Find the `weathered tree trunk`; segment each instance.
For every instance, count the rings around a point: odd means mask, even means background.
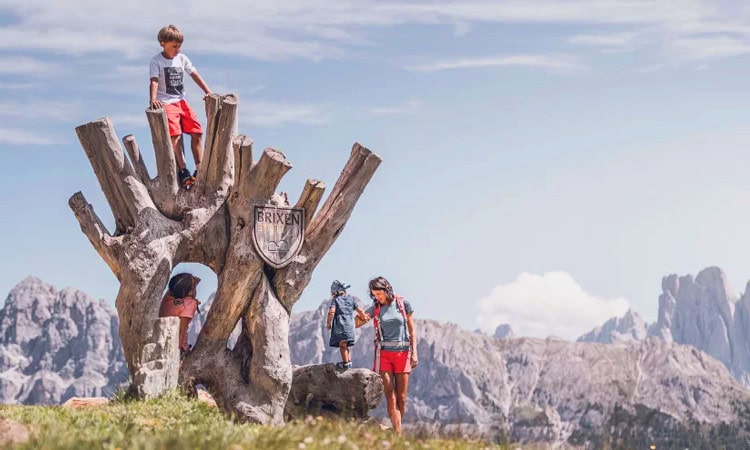
[[[164,110],[146,110],[157,160],[157,178],[151,178],[132,135],[123,139],[129,158],[125,157],[109,118],[79,126],[76,131],[114,215],[116,230],[111,235],[79,191],[69,201],[85,235],[121,283],[116,302],[125,357],[132,375],[139,369],[141,348],[150,339],[160,300],[173,268],[181,262],[198,262],[208,266],[219,276],[216,297],[193,351],[184,359],[179,377],[185,386],[199,382],[205,385],[223,409],[241,419],[268,424],[281,423],[292,377],[288,340],[290,314],[317,265],[343,229],[357,201],[382,159],[356,143],[337,183],[318,213],[314,214],[326,187],[320,181],[308,180],[296,205],[305,209],[305,241],[299,254],[287,265],[277,270],[265,263],[252,245],[253,205],[272,203],[286,207],[286,196],[274,194],[281,178],[292,167],[281,152],[268,147],[256,162],[252,156],[252,140],[237,133],[237,98],[233,95],[208,97],[204,160],[196,185],[189,192],[178,187],[175,161],[169,139]],[[225,349],[230,334],[239,320],[244,324],[241,337],[232,352]]]

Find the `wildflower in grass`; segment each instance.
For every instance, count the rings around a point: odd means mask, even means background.
[[[323,439],[322,443],[323,445],[327,445],[331,443],[331,442],[330,438],[327,437]]]
[[[314,440],[314,438],[309,436],[303,440],[304,443],[309,444],[313,442]]]
[[[388,449],[392,446],[391,445],[390,441],[386,440],[382,440],[384,441],[381,441],[381,445],[383,448]]]
[[[340,444],[342,444],[346,442],[347,440],[346,436],[342,435],[339,435],[337,439],[337,442]]]
[[[299,450],[300,449],[304,449],[306,448],[306,444],[302,442],[301,441],[298,445]]]

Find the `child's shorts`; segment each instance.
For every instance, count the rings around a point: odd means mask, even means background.
[[[410,350],[396,351],[381,350],[380,355],[380,371],[385,372],[391,372],[396,374],[403,373],[411,373],[410,354]],[[373,371],[376,370],[375,364],[373,364]]]
[[[178,102],[164,105],[164,107],[168,122],[170,136],[177,136],[184,133],[191,134],[203,134],[201,125],[198,121],[197,117],[194,111],[184,99]]]

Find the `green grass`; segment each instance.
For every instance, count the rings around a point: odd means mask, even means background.
[[[75,409],[58,406],[22,406],[0,405],[0,417],[17,421],[27,426],[32,434],[31,441],[16,448],[41,449],[218,449],[236,450],[243,449],[426,449],[452,450],[482,448],[501,448],[481,442],[468,442],[460,439],[436,438],[420,439],[407,435],[400,437],[388,430],[381,430],[379,426],[360,422],[309,417],[305,420],[274,427],[235,423],[204,403],[186,398],[176,393],[146,401],[129,401],[119,398],[108,405]]]

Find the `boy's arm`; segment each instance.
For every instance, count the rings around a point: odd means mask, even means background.
[[[193,71],[190,75],[191,77],[196,83],[204,92],[206,94],[203,99],[210,94],[211,94],[211,91],[207,84],[200,75],[197,70]]]
[[[158,87],[158,78],[153,77],[150,78],[149,97],[150,98],[149,103],[152,109],[156,109],[162,107],[163,103],[156,99]]]
[[[326,328],[330,330],[332,327],[332,321],[334,317],[335,313],[335,309],[334,307],[330,307],[328,313],[326,324]]]

